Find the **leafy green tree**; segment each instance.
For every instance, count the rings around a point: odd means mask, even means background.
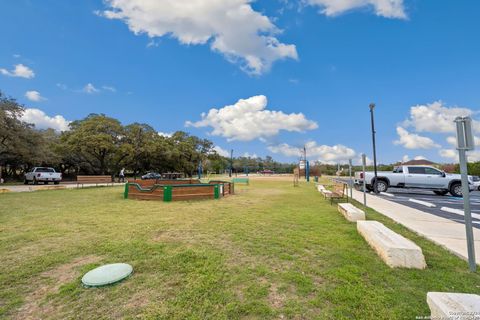
[[[128,156],[131,151],[130,147],[123,143],[125,138],[125,133],[124,129],[119,121],[101,114],[91,114],[84,119],[75,121],[70,124],[70,131],[64,132],[61,138],[63,145],[63,151],[67,153],[66,157],[76,162],[79,167],[92,172],[103,175],[108,173],[113,174],[113,170],[117,169]]]

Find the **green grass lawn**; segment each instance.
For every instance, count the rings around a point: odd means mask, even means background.
[[[294,189],[291,182],[253,181],[246,187],[237,187],[235,196],[219,200],[171,203],[124,200],[122,188],[99,188],[0,194],[0,317],[23,319],[32,316],[44,319],[80,318],[85,319],[115,318],[180,319],[267,319],[271,318],[320,319],[412,319],[429,314],[426,298],[427,291],[444,291],[480,293],[480,276],[468,272],[467,263],[376,213],[368,210],[367,218],[379,220],[414,241],[422,247],[428,266],[426,270],[392,269],[385,265],[357,233],[356,225],[348,222],[310,185],[304,183]],[[134,267],[134,276],[116,285],[93,289],[83,288],[79,281],[85,272],[99,265],[114,262],[127,262]]]

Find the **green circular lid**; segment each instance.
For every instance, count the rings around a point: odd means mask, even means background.
[[[131,265],[123,263],[115,263],[101,266],[90,271],[84,275],[82,279],[82,283],[86,286],[93,287],[103,286],[115,283],[120,281],[128,277],[134,271]]]

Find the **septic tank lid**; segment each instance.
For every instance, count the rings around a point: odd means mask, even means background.
[[[109,264],[101,266],[90,271],[84,275],[82,279],[82,283],[86,286],[93,287],[103,286],[116,283],[130,276],[133,271],[133,269],[131,265],[124,263],[117,263],[113,264]]]

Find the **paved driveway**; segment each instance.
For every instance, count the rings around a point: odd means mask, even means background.
[[[43,184],[35,185],[0,185],[0,190],[4,189],[10,192],[29,192],[43,190],[67,189],[77,188],[77,183],[62,183],[58,185],[41,185]],[[84,184],[83,187],[107,186],[112,186],[112,184],[107,184],[101,183],[99,184]],[[122,183],[114,183],[113,186],[120,186],[125,185]]]

